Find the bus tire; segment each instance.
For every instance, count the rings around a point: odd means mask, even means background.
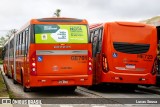
[[[7,75],[8,79],[11,79],[11,77],[8,73]]]
[[[98,85],[92,85],[91,86],[87,86],[85,87],[89,90],[96,90],[98,87]]]
[[[15,80],[14,75],[13,73],[12,77],[13,81],[13,84],[17,84],[19,83]]]
[[[28,87],[24,86],[23,81],[23,74],[21,69],[21,83],[23,87],[23,91],[26,92],[30,92],[31,90],[31,88],[26,88]]]
[[[23,91],[26,92],[31,92],[31,88],[26,88],[28,87],[23,86]]]
[[[6,70],[4,68],[4,73],[6,77],[7,75]]]
[[[17,84],[18,83],[13,77],[13,84]]]
[[[138,87],[138,85],[132,84],[127,84],[129,85],[125,84],[121,86],[123,87],[122,88],[130,92],[131,92],[135,91]]]
[[[130,90],[134,90],[138,88],[138,85],[130,85],[128,86]]]
[[[7,76],[6,72],[5,75],[6,76]]]
[[[70,92],[74,92],[77,87],[78,86],[69,86],[68,88],[67,86],[67,91]]]

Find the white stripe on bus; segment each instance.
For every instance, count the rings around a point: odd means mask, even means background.
[[[37,50],[36,53],[36,55],[87,55],[88,54],[88,50]]]

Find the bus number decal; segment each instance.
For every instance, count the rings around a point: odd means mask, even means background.
[[[71,60],[88,60],[88,57],[86,56],[71,56]]]
[[[150,61],[154,58],[153,57],[152,55],[143,54],[139,54],[138,53],[137,58],[140,58],[144,60],[145,61]]]

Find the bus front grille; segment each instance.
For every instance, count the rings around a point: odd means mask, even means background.
[[[150,48],[150,44],[134,44],[122,42],[113,42],[113,45],[116,51],[125,53],[134,54],[146,53],[149,49]]]

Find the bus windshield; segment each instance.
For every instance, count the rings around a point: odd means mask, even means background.
[[[35,36],[35,43],[88,43],[88,37],[87,26],[85,25],[56,25],[58,24],[50,25],[52,24],[40,25],[39,24],[34,26]]]

